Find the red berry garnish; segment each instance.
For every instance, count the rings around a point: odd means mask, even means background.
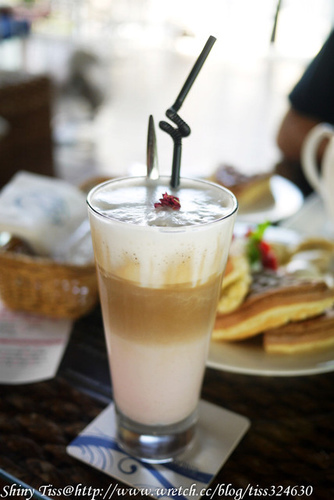
[[[174,210],[178,210],[182,207],[180,203],[179,198],[172,195],[168,195],[167,193],[168,192],[164,193],[162,198],[159,199],[159,202],[153,204],[155,208],[166,207],[171,208]]]

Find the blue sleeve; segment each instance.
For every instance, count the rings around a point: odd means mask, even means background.
[[[2,16],[0,12],[0,39],[6,39],[14,37],[24,37],[28,35],[30,30],[30,23],[25,20],[17,20],[13,19],[11,15],[3,15]]]
[[[298,111],[309,116],[329,123],[334,124],[334,31],[332,31],[324,45],[320,51],[306,69],[303,75],[291,92],[289,97],[292,107]]]

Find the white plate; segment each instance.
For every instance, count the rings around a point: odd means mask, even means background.
[[[265,352],[261,344],[261,337],[249,340],[251,341],[239,342],[225,342],[211,341],[207,366],[221,370],[243,374],[253,375],[274,376],[292,376],[309,375],[334,371],[334,347],[309,353],[289,355],[269,354]],[[281,242],[294,245],[300,241],[300,236],[294,231],[287,229],[273,226],[268,228],[265,233],[265,239],[274,242]],[[237,223],[234,232],[239,237],[243,235],[247,229],[247,224]]]
[[[273,222],[277,222],[293,215],[301,208],[304,200],[302,193],[296,185],[290,181],[278,175],[274,175],[270,181],[271,190],[273,198],[265,199],[246,211],[240,210],[238,214],[238,221],[247,222],[257,223],[266,220]]]
[[[269,354],[265,352],[260,343],[255,342],[239,343],[232,343],[212,341],[210,347],[209,355],[207,366],[221,370],[231,372],[250,375],[277,376],[296,376],[317,374],[334,371],[334,347],[306,354],[285,355]]]

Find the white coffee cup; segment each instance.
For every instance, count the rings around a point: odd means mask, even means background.
[[[331,230],[334,231],[334,127],[326,123],[320,123],[311,129],[304,141],[301,153],[301,162],[304,174],[309,183],[320,196],[323,200],[328,220]],[[318,155],[320,145],[324,139],[328,140],[319,166],[318,164]]]

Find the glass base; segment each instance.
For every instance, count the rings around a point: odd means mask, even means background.
[[[132,456],[149,463],[162,463],[171,461],[182,452],[191,447],[193,443],[195,435],[197,418],[197,410],[192,413],[187,419],[172,425],[160,426],[147,426],[136,422],[123,415],[116,407],[117,429],[117,435],[119,444],[125,452]]]

